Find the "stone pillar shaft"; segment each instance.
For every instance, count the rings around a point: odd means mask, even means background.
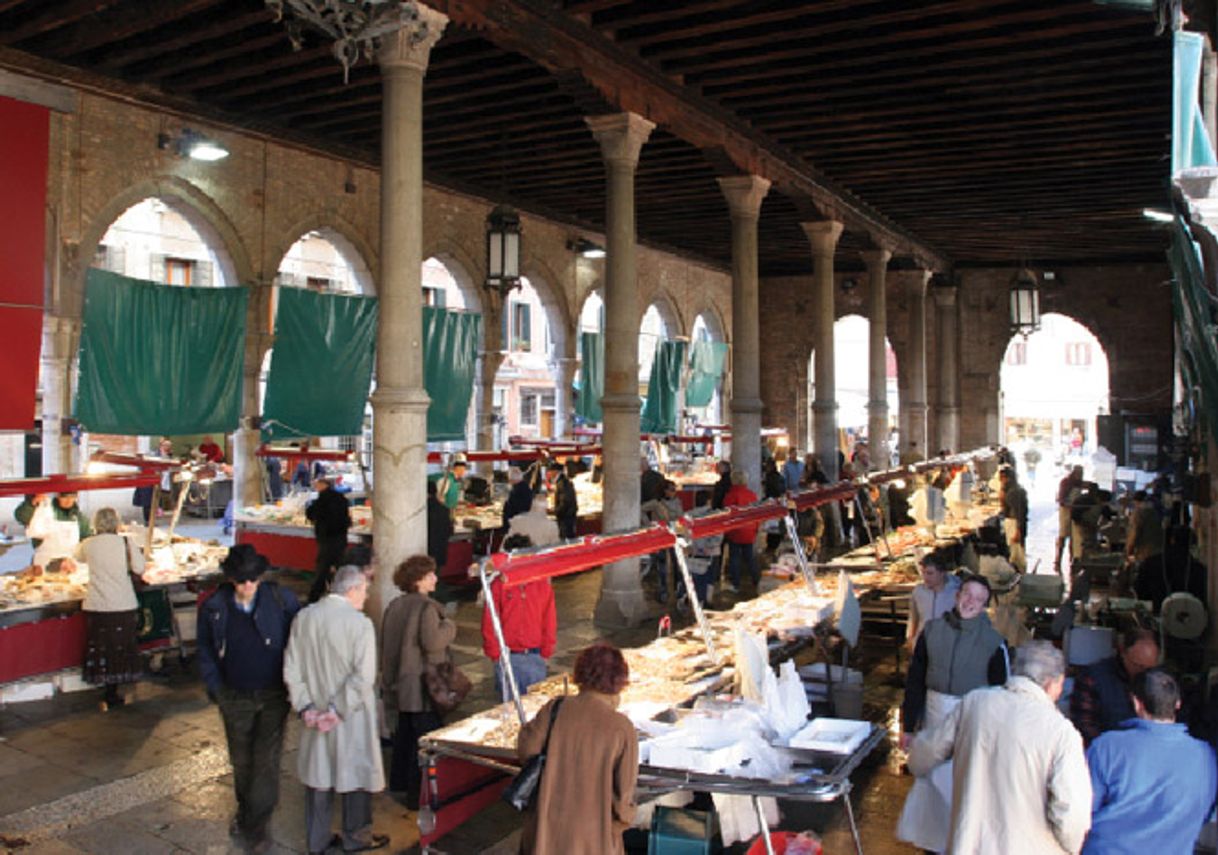
[[[424,387],[422,352],[422,292],[421,277],[423,222],[422,130],[422,85],[432,45],[439,39],[448,19],[441,12],[419,5],[420,21],[382,38],[379,56],[383,90],[381,163],[380,274],[377,355],[377,389],[373,395],[374,427],[373,471],[374,475],[373,532],[378,559],[370,612],[377,620],[392,593],[392,574],[402,559],[427,550],[426,501],[426,417],[429,400]]]
[[[565,356],[558,359],[558,385],[555,398],[556,414],[554,432],[556,437],[562,437],[570,434],[574,426],[574,405],[573,388],[578,368],[578,360],[574,358]]]
[[[937,430],[938,449],[948,449],[954,452],[959,452],[959,409],[957,291],[956,286],[946,286],[933,289],[937,313],[937,355],[938,383]]]
[[[68,473],[77,470],[73,458],[71,437],[64,429],[64,421],[71,414],[71,373],[72,355],[78,339],[80,324],[77,320],[49,314],[44,316],[42,355],[40,369],[42,446],[42,474]]]
[[[718,178],[719,183],[729,205],[732,235],[732,323],[730,420],[732,432],[732,465],[745,473],[749,487],[761,494],[761,419],[763,406],[760,395],[758,247],[758,224],[760,208],[770,186],[769,180],[753,175]]]
[[[907,293],[909,304],[909,342],[907,374],[908,379],[907,400],[901,401],[901,407],[907,414],[902,440],[908,449],[914,449],[917,457],[928,458],[930,454],[927,418],[926,325],[926,293],[931,271],[922,271],[910,282]]]
[[[497,350],[489,350],[481,354],[481,372],[479,379],[475,409],[476,415],[476,449],[494,450],[494,429],[495,425],[494,402],[494,392],[496,375],[505,358],[505,354]],[[493,471],[493,463],[487,462],[474,465],[476,470],[485,477],[490,477]]]
[[[835,380],[834,333],[835,312],[834,253],[843,229],[843,223],[831,220],[801,224],[811,244],[814,265],[813,298],[813,323],[815,364],[814,369],[815,395],[813,403],[813,449],[830,481],[836,481],[838,476],[837,406]]]
[[[603,527],[605,531],[637,528],[640,516],[638,357],[639,320],[637,286],[634,180],[640,150],[655,125],[634,113],[587,117],[587,124],[601,148],[606,167],[606,248],[604,298],[605,326],[605,387],[602,399],[604,480]],[[606,625],[635,625],[647,614],[638,573],[637,558],[605,567],[600,599],[596,608],[596,621]]]
[[[874,469],[888,469],[890,464],[889,425],[889,412],[887,396],[887,357],[886,270],[892,253],[886,250],[878,249],[861,254],[869,272],[869,372],[868,439],[871,462]]]

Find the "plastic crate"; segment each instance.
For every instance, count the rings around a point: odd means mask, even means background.
[[[648,855],[709,855],[714,834],[713,814],[706,812],[658,806],[653,815],[648,846]]]

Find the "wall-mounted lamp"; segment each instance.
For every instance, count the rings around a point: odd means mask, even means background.
[[[158,133],[157,144],[159,149],[173,152],[177,156],[208,162],[217,161],[229,156],[229,150],[222,145],[188,128],[183,128],[177,136],[164,132]]]
[[[1030,269],[1022,268],[1016,274],[1010,286],[1010,326],[1012,334],[1019,334],[1025,337],[1040,329],[1039,286],[1035,275]]]
[[[590,240],[581,237],[570,239],[567,243],[567,249],[572,252],[577,253],[581,258],[596,259],[603,258],[607,255],[604,248]]]
[[[505,298],[508,293],[520,284],[519,264],[521,227],[519,214],[509,206],[501,204],[491,211],[486,220],[486,240],[487,274],[485,286]]]

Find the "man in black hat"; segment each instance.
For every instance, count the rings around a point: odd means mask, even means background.
[[[266,829],[278,801],[279,768],[286,718],[290,706],[283,678],[283,661],[291,624],[300,607],[296,596],[273,581],[261,581],[270,563],[247,544],[235,545],[220,565],[227,580],[200,605],[198,623],[198,660],[209,697],[218,703],[226,732],[238,809],[229,831],[254,852],[266,852],[272,844]]]
[[[318,495],[306,508],[306,518],[313,523],[317,552],[315,566],[315,575],[309,596],[310,604],[324,596],[335,568],[339,566],[348,545],[348,532],[351,527],[350,504],[346,497],[334,490],[329,478],[316,478],[314,484]]]

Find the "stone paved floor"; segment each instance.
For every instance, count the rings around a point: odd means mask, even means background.
[[[171,658],[162,672],[139,683],[128,706],[104,714],[98,711],[96,691],[62,694],[48,701],[9,705],[0,712],[0,851],[21,853],[225,853],[232,851],[226,829],[235,808],[219,713],[209,704],[192,670]],[[865,851],[871,855],[906,855],[914,850],[894,840],[893,830],[911,779],[901,773],[901,756],[889,739],[857,772],[853,800]],[[569,670],[579,649],[602,634],[589,620],[599,585],[598,572],[557,580],[559,614],[563,616],[555,668]],[[855,662],[867,671],[866,712],[872,720],[889,724],[895,733],[895,708],[901,697],[901,678],[889,642],[873,640],[864,643]],[[303,791],[294,774],[297,734],[294,722],[287,736],[281,778],[281,800],[270,830],[278,853],[303,851]],[[518,817],[505,807],[489,810],[441,842],[444,853],[513,852]],[[469,711],[493,703],[491,669],[481,654],[480,609],[472,601],[459,604],[455,658],[477,682],[467,703]],[[844,815],[839,806],[783,803],[783,829],[813,829],[824,835],[826,853],[853,852]],[[418,839],[415,817],[383,793],[374,798],[374,825],[392,836],[391,852],[411,852]],[[1051,492],[1046,506],[1040,488],[1034,492],[1031,549],[1050,569],[1054,518]],[[646,643],[654,629],[649,627],[612,634],[612,639],[623,647]]]

